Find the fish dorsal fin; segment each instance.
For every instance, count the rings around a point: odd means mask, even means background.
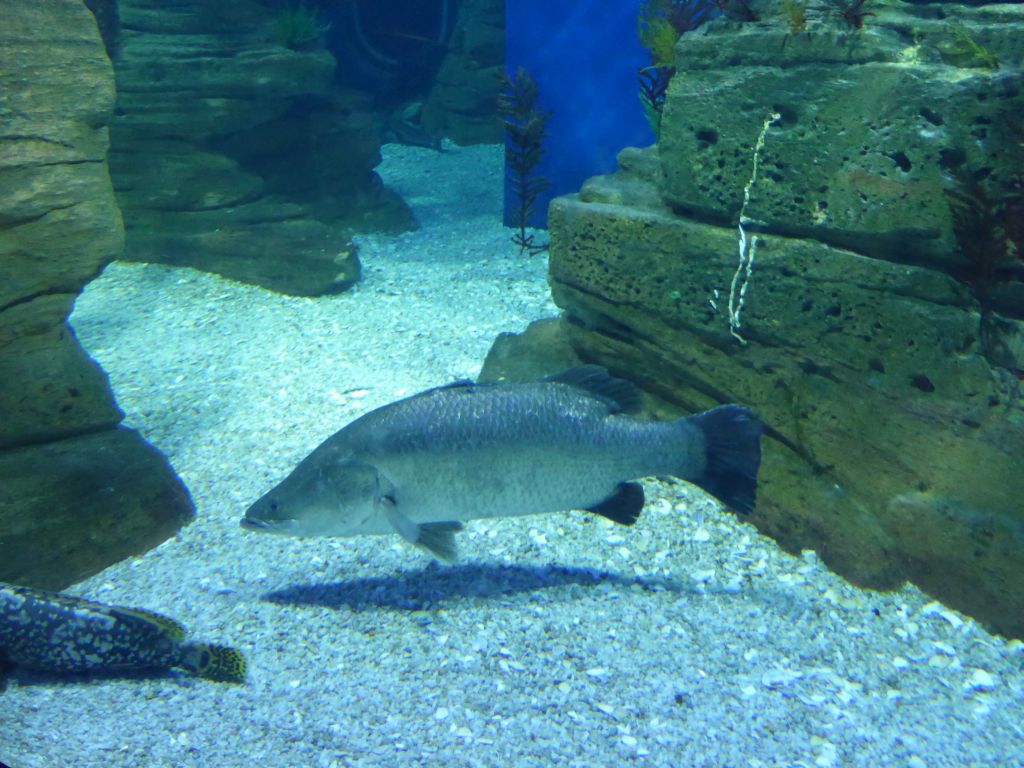
[[[571,368],[544,378],[545,382],[561,383],[576,387],[607,401],[613,406],[613,412],[636,413],[641,410],[643,403],[642,392],[631,382],[611,376],[605,368],[601,366],[588,364]]]
[[[487,385],[480,385],[470,379],[461,379],[428,389],[419,394],[426,395],[441,391],[460,389],[465,389],[471,391],[475,388]]]
[[[637,520],[643,507],[645,499],[643,487],[639,483],[629,482],[620,484],[612,494],[588,510],[620,524],[627,525],[633,525]]]
[[[112,605],[109,609],[111,615],[117,617],[129,617],[147,622],[157,627],[167,634],[170,639],[177,642],[183,641],[187,634],[187,629],[180,623],[175,620],[157,613],[142,609],[128,608]]]
[[[105,615],[109,613],[109,606],[82,598],[55,592],[44,591],[26,587],[5,584],[0,584],[3,590],[31,603],[46,603],[75,611],[90,611]]]
[[[477,383],[470,379],[460,379],[443,385],[439,385],[433,389],[440,390],[456,388],[461,388],[469,386],[475,386]]]

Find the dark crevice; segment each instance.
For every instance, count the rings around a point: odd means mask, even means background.
[[[29,303],[41,297],[67,295],[76,296],[79,291],[64,289],[52,288],[46,290],[38,291],[34,293],[19,297],[3,305],[0,305],[0,312],[5,312],[18,306]],[[92,276],[87,280],[83,280],[83,285],[91,280],[96,276]]]
[[[47,167],[67,165],[100,164],[104,163],[106,159],[67,159],[47,162],[35,162],[6,167],[9,170],[31,169]]]
[[[5,451],[29,448],[37,446],[48,446],[65,440],[69,440],[118,429],[126,429],[119,426],[124,417],[114,420],[88,425],[72,429],[57,431],[48,431],[35,437],[23,435],[17,440],[0,447],[0,451]]]
[[[13,134],[11,135],[0,135],[0,140],[5,141],[37,141],[45,143],[57,145],[69,149],[74,149],[74,145],[68,142],[40,135],[24,134]]]
[[[39,214],[20,218],[10,217],[6,217],[0,214],[0,231],[7,229],[11,229],[38,221],[46,217],[55,211],[61,211],[70,209],[82,204],[84,201],[78,201],[66,205],[54,206]]]

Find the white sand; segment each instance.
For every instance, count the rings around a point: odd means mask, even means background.
[[[1005,642],[911,588],[887,596],[856,590],[825,570],[812,555],[795,559],[687,486],[647,483],[649,504],[636,527],[626,529],[578,512],[471,524],[460,538],[462,563],[442,567],[395,537],[302,541],[248,534],[236,525],[244,509],[323,439],[359,413],[423,388],[476,373],[494,335],[556,312],[547,296],[544,257],[520,258],[500,223],[500,149],[488,147],[445,152],[388,147],[384,175],[412,204],[424,228],[402,237],[362,239],[365,280],[352,293],[318,300],[287,298],[190,270],[115,263],[81,297],[72,320],[85,347],[107,370],[128,422],[167,455],[194,495],[199,517],[172,541],[68,590],[94,599],[162,611],[186,623],[197,638],[234,645],[247,653],[252,671],[246,686],[219,685],[183,676],[67,683],[18,675],[0,699],[0,759],[14,768],[166,766],[621,766],[1007,766],[1024,764],[1022,645]]]

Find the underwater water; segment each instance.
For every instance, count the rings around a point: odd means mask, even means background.
[[[230,644],[246,653],[250,672],[245,686],[210,683],[181,675],[74,682],[24,672],[1,697],[0,748],[11,766],[237,765],[242,760],[275,765],[674,765],[1012,765],[1020,751],[1020,649],[909,587],[893,594],[864,593],[831,573],[811,554],[794,558],[686,485],[647,482],[648,507],[632,529],[576,512],[471,523],[460,536],[460,562],[440,565],[395,536],[300,540],[260,536],[237,527],[244,508],[338,426],[379,405],[444,380],[474,376],[493,335],[555,312],[545,295],[543,259],[521,260],[500,223],[500,152],[494,147],[450,151],[440,163],[432,151],[389,147],[382,171],[413,205],[423,227],[413,234],[362,239],[368,274],[355,292],[330,299],[291,299],[187,269],[117,263],[86,289],[70,319],[85,347],[106,369],[129,422],[165,453],[196,499],[197,520],[161,546],[91,577],[68,592],[110,604],[142,606],[178,618],[196,638]]]
[[[551,112],[543,156],[535,171],[551,183],[539,196],[531,226],[545,226],[548,202],[556,196],[576,191],[588,177],[616,170],[615,155],[625,146],[648,146],[655,136],[645,119],[638,96],[636,70],[648,64],[649,56],[634,33],[639,2],[603,3],[598,0],[556,4],[533,0],[506,5],[506,67],[513,74],[522,66],[538,82],[538,110]],[[506,192],[506,222],[510,224],[516,201],[512,192]],[[578,66],[581,61],[593,62],[585,68]],[[607,50],[615,50],[614,58],[604,54]]]
[[[1011,115],[1024,94],[1024,12],[1002,4],[699,2],[508,4],[483,0],[343,4],[197,0],[19,4],[1,0],[0,89],[0,141],[15,147],[0,164],[0,378],[17,383],[16,396],[0,396],[0,763],[8,768],[261,765],[286,767],[495,766],[920,767],[1024,766],[1024,651],[1018,614],[1023,521],[1019,516],[1024,351],[1023,188]],[[635,389],[586,368],[563,382],[566,441],[499,428],[550,410],[525,396],[506,412],[430,409],[409,443],[396,416],[340,462],[303,462],[341,427],[422,391],[481,402],[479,378],[602,365],[648,392],[643,419],[662,422],[729,403],[741,408],[744,444],[696,428],[668,443],[687,456],[653,478],[614,475],[651,444],[585,432],[594,423],[631,424]],[[551,119],[549,231],[528,231],[551,249],[523,253],[506,221],[511,204],[494,74],[525,62],[564,113]],[[159,452],[194,504],[194,519],[151,534],[119,475],[53,511],[41,489],[94,473],[84,449],[57,467],[33,449],[130,429]],[[674,59],[656,144],[637,97],[638,74],[666,45]],[[3,583],[22,548],[47,565],[67,599],[39,597],[48,614]],[[91,675],[23,664],[26,641],[52,662],[126,652],[124,665]],[[90,421],[76,411],[92,375],[109,382],[111,403]],[[506,508],[570,495],[587,508],[519,516]],[[449,521],[414,484],[442,493],[465,480]],[[356,508],[388,533],[366,536],[337,522]],[[173,506],[161,484],[137,491],[143,510]],[[26,511],[64,526],[68,547],[45,526],[34,540]],[[401,480],[373,466],[420,450]],[[268,497],[299,465],[307,468],[297,492]],[[637,38],[637,15],[646,12],[662,40]],[[209,642],[245,657],[244,681],[233,654],[220,668]],[[494,451],[493,434],[543,447]],[[269,536],[293,521],[322,536]],[[84,548],[108,559],[90,570],[74,560]],[[35,425],[64,402],[64,422]],[[135,650],[167,654],[144,665]]]

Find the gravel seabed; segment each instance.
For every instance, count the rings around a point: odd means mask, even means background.
[[[622,766],[1024,766],[1024,645],[999,638],[910,587],[889,595],[860,591],[828,572],[811,552],[795,558],[687,485],[647,481],[648,505],[638,524],[628,529],[579,512],[470,523],[459,537],[462,557],[456,565],[440,565],[395,537],[301,540],[255,535],[237,527],[242,511],[328,435],[360,413],[429,386],[475,375],[494,336],[556,312],[548,297],[544,257],[520,257],[500,223],[501,149],[487,146],[435,152],[389,145],[381,175],[410,202],[423,228],[401,236],[360,238],[365,280],[348,294],[314,300],[285,297],[190,270],[117,262],[85,290],[71,319],[83,344],[108,373],[127,422],[163,451],[193,493],[198,518],[171,541],[67,590],[89,598],[161,611],[184,622],[197,638],[233,645],[247,653],[251,672],[244,687],[209,683],[182,675],[69,682],[17,674],[0,698],[0,759],[14,768],[157,766]]]

